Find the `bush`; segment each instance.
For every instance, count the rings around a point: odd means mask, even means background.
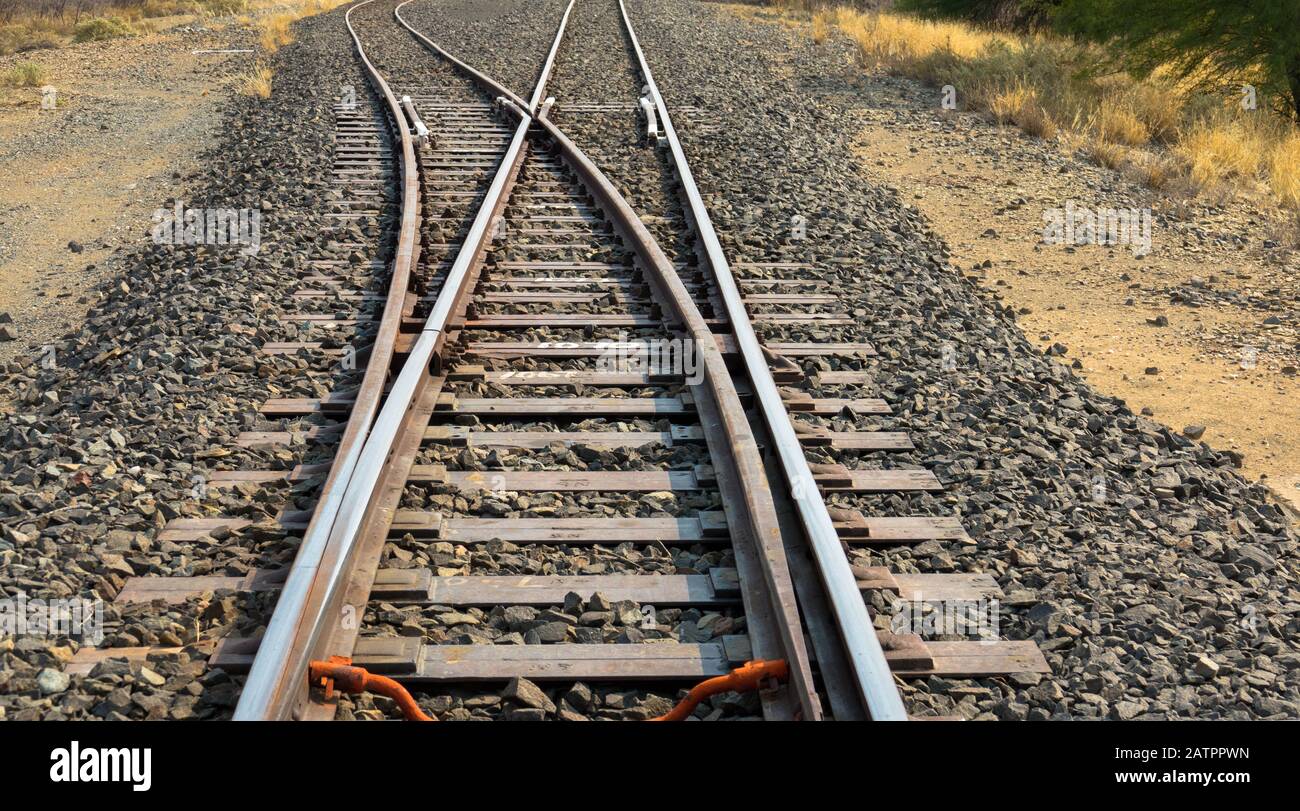
[[[59,39],[49,32],[34,30],[24,25],[8,25],[0,27],[0,55],[25,52],[48,48],[57,48],[61,44]]]
[[[9,71],[5,78],[5,84],[12,87],[35,87],[44,84],[47,73],[42,66],[29,62],[18,64]]]
[[[100,17],[81,22],[75,27],[73,38],[74,42],[98,41],[133,36],[135,32],[125,21],[117,17]]]
[[[214,16],[230,16],[244,12],[247,8],[247,0],[199,0],[199,5],[202,10],[207,13]]]
[[[1212,92],[1226,84],[1250,83],[1256,87],[1261,98],[1292,119],[1300,118],[1300,39],[1296,35],[1297,4],[1292,0],[1239,0],[1230,3],[1219,0],[1062,0],[1053,19],[1059,28],[1106,44],[1112,63],[1145,78],[1158,70]]]
[[[238,93],[252,97],[265,99],[270,97],[272,90],[272,71],[264,65],[259,65],[250,72],[240,77],[237,84]]]
[[[1099,165],[1120,171],[1172,196],[1227,196],[1239,189],[1255,189],[1266,183],[1282,206],[1300,211],[1300,131],[1276,116],[1241,110],[1237,96],[1225,100],[1222,92],[1200,92],[1205,80],[1184,75],[1178,64],[1150,66],[1141,79],[1113,69],[1106,50],[1097,44],[1046,34],[1013,35],[951,22],[924,20],[886,12],[863,14],[843,7],[817,15],[832,22],[856,43],[862,64],[919,79],[935,86],[953,85],[962,108],[991,113],[1001,123],[1013,123],[1030,134],[1050,139],[1059,132]],[[952,0],[951,4],[994,8],[1004,0]],[[1034,0],[1006,0],[1027,9]]]

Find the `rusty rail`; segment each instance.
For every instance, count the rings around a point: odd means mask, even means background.
[[[348,432],[367,433],[337,465],[261,645],[234,717],[241,720],[325,716],[306,704],[308,662],[350,653],[356,630],[340,630],[338,620],[347,606],[363,607],[383,536],[396,497],[389,498],[401,484],[393,462],[413,453],[409,440],[442,380],[433,385],[450,322],[462,312],[489,238],[488,232],[519,169],[529,129],[536,124],[603,209],[635,256],[672,321],[683,326],[703,358],[704,380],[692,386],[733,535],[738,565],[746,582],[745,607],[757,626],[774,630],[753,633],[754,656],[785,659],[791,679],[786,691],[765,696],[774,717],[822,718],[776,509],[759,449],[732,379],[710,329],[664,251],[605,175],[549,118],[543,92],[572,7],[570,2],[529,103],[439,47],[401,18],[402,3],[393,16],[419,40],[500,99],[520,123],[426,321],[376,418],[377,396],[364,421],[349,420]],[[398,257],[404,259],[402,286],[392,288],[404,295],[413,259],[418,200],[414,181],[412,137],[399,102],[367,57],[349,15],[365,1],[347,12],[347,25],[373,83],[386,98],[403,143],[404,211]],[[368,368],[381,393],[393,347],[390,340],[383,365]]]
[[[832,520],[814,478],[749,317],[739,289],[695,181],[668,110],[634,30],[623,0],[618,0],[622,18],[671,152],[671,158],[720,292],[765,423],[770,434],[804,532],[808,537],[862,702],[873,720],[907,720],[906,711]]]
[[[330,598],[320,575],[338,571],[346,557],[346,548],[339,543],[336,530],[346,512],[345,496],[362,459],[368,433],[379,411],[400,325],[411,273],[418,256],[417,228],[419,223],[418,172],[413,140],[399,101],[366,55],[351,21],[352,12],[374,1],[366,0],[348,9],[344,19],[371,83],[386,101],[401,147],[402,205],[398,239],[384,311],[352,413],[343,434],[320,499],[290,570],[263,642],[266,650],[300,651],[298,639],[304,627],[314,627]],[[297,675],[307,665],[306,651],[292,661],[287,657],[258,656],[247,680],[234,716],[239,719],[285,717],[293,697],[302,692]]]
[[[378,557],[374,526],[391,518],[391,503],[380,495],[394,492],[390,466],[394,459],[414,453],[408,446],[411,428],[429,404],[431,367],[437,368],[449,321],[463,310],[490,236],[490,224],[505,203],[505,194],[518,171],[532,118],[518,103],[519,124],[429,315],[377,416],[368,416],[364,425],[350,418],[348,431],[370,428],[363,445],[358,441],[347,459],[347,477],[331,475],[323,499],[298,555],[259,648],[235,713],[235,720],[265,720],[321,716],[306,705],[308,662],[350,653],[356,630],[339,626],[346,607],[360,615]],[[395,279],[390,298],[404,299],[413,261],[419,196],[412,137],[399,101],[369,59],[350,21],[351,12],[372,0],[350,8],[345,18],[355,46],[374,83],[387,100],[404,146],[403,218],[398,255],[407,257],[399,288]],[[367,371],[381,395],[393,352],[399,315],[379,366],[373,354]],[[543,93],[553,60],[548,61],[538,81],[538,94]]]

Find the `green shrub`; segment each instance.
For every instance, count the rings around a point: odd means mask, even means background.
[[[131,36],[135,33],[128,23],[117,17],[101,17],[84,21],[76,25],[74,32],[74,42],[98,41]]]
[[[5,84],[12,87],[35,87],[43,84],[47,74],[45,69],[40,65],[25,61],[14,66],[5,76]]]
[[[242,13],[247,9],[247,0],[199,0],[199,6],[206,12],[214,16],[227,16]]]

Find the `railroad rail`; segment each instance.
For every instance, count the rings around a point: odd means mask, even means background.
[[[647,93],[627,106],[644,117],[648,144],[675,182],[695,261],[672,260],[600,167],[553,119],[566,105],[545,93],[576,1],[566,5],[528,101],[437,44],[392,8],[391,20],[438,63],[438,85],[382,74],[357,25],[382,26],[390,3],[361,0],[344,15],[358,57],[384,110],[401,188],[395,245],[384,292],[349,290],[346,273],[316,279],[323,289],[302,291],[356,307],[351,316],[294,315],[319,327],[365,327],[368,360],[357,386],[328,397],[267,403],[266,418],[311,421],[307,439],[327,449],[327,463],[285,471],[230,471],[223,480],[256,486],[323,478],[309,517],[281,515],[280,524],[303,535],[291,567],[225,585],[280,592],[263,636],[221,641],[211,664],[247,675],[235,719],[332,719],[338,706],[333,687],[395,691],[409,714],[422,715],[416,697],[457,685],[526,680],[668,685],[670,693],[721,676],[721,687],[755,689],[764,719],[907,719],[896,676],[983,675],[1046,669],[1033,645],[995,641],[934,643],[876,631],[863,594],[877,590],[907,599],[997,596],[988,576],[905,575],[850,566],[845,545],[903,543],[964,536],[955,520],[920,516],[872,516],[827,505],[828,494],[932,491],[942,487],[929,471],[854,470],[840,464],[809,464],[809,448],[886,452],[912,446],[902,434],[829,430],[802,420],[889,411],[884,402],[858,396],[822,396],[796,388],[861,386],[861,373],[805,371],[794,359],[870,355],[869,344],[761,341],[754,324],[799,324],[799,315],[779,310],[797,302],[832,303],[790,263],[729,263],[673,122],[622,0],[616,9]],[[213,586],[135,577],[124,599],[151,599]],[[436,632],[400,612],[386,627],[382,605],[432,610]],[[267,352],[337,354],[320,341],[268,345]],[[545,564],[509,574],[521,546],[551,555]],[[672,621],[701,609],[734,634]],[[647,349],[675,349],[673,368],[645,367]],[[516,644],[478,634],[479,617],[490,617]],[[669,546],[713,549],[680,567]],[[283,433],[262,431],[248,442],[280,443]]]

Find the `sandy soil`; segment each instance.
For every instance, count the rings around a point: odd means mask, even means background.
[[[859,146],[864,174],[905,191],[951,247],[954,262],[1002,294],[1004,301],[1018,310],[1026,334],[1040,341],[1045,351],[1056,342],[1067,348],[1064,360],[1078,359],[1088,382],[1179,430],[1191,425],[1205,426],[1204,441],[1243,453],[1243,473],[1264,478],[1294,503],[1300,504],[1300,387],[1294,369],[1295,328],[1262,324],[1271,313],[1224,303],[1192,307],[1170,305],[1168,295],[1151,295],[1151,291],[1207,281],[1216,289],[1248,293],[1274,288],[1296,277],[1294,261],[1279,260],[1277,253],[1246,249],[1215,250],[1184,242],[1181,235],[1153,223],[1152,254],[1139,258],[1125,246],[1043,244],[1044,210],[1062,207],[1065,200],[1095,200],[1087,174],[1106,171],[1092,168],[1081,174],[1063,173],[1056,167],[1034,159],[1015,160],[1022,135],[977,123],[973,126],[916,131],[872,124],[863,131]],[[971,149],[971,139],[1006,142],[1006,150]]]
[[[107,262],[115,247],[147,238],[153,214],[179,187],[184,176],[203,170],[198,161],[219,120],[216,110],[234,72],[246,69],[256,54],[194,54],[194,50],[248,47],[245,29],[191,24],[147,36],[40,51],[0,59],[0,73],[18,61],[40,63],[47,72],[47,83],[57,89],[58,108],[41,110],[39,87],[0,90],[0,298],[0,311],[11,314],[16,340],[0,343],[0,362],[33,351],[83,317],[93,287],[110,272]],[[84,248],[79,254],[68,247],[74,241]]]

